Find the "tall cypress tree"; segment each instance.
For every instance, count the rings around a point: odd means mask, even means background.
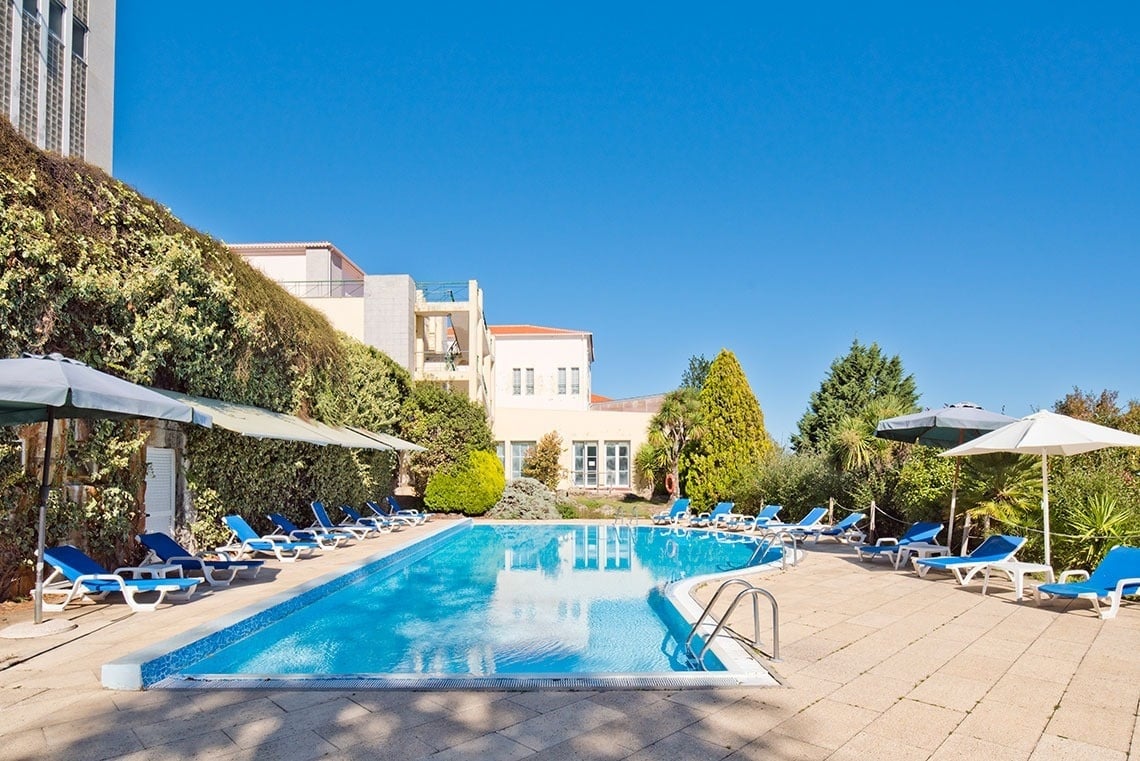
[[[899,355],[886,358],[876,343],[865,346],[854,340],[847,355],[834,360],[818,391],[812,393],[808,409],[798,423],[798,433],[792,436],[792,445],[796,452],[820,452],[827,446],[839,421],[846,416],[858,416],[871,401],[894,395],[908,410],[916,407],[918,396],[913,376],[905,375]]]
[[[728,498],[732,493],[739,476],[761,460],[764,455],[775,448],[775,444],[765,429],[763,413],[734,354],[724,348],[711,363],[704,383],[699,393],[699,402],[704,435],[690,443],[682,457],[684,491],[698,507],[707,508],[717,501]]]

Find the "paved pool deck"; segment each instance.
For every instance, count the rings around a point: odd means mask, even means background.
[[[1116,620],[1100,622],[1087,603],[1016,603],[1010,585],[994,585],[983,598],[979,584],[961,588],[948,576],[921,578],[883,563],[859,563],[847,546],[808,544],[800,567],[755,576],[754,581],[776,594],[782,617],[782,661],[773,667],[785,687],[655,691],[544,692],[403,692],[266,690],[108,691],[100,686],[100,665],[367,556],[402,544],[443,521],[291,564],[272,562],[264,580],[242,583],[149,613],[131,614],[123,603],[79,605],[63,614],[79,627],[59,637],[0,641],[0,759],[212,759],[492,759],[833,759],[1071,761],[1140,758],[1140,604],[1125,605]],[[740,613],[736,629],[748,632],[752,616]],[[697,599],[707,602],[712,588],[697,588]],[[5,623],[30,617],[21,609]]]

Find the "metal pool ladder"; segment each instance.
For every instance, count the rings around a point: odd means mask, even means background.
[[[704,658],[716,637],[725,629],[728,620],[739,604],[746,598],[751,598],[753,607],[754,634],[752,644],[755,649],[761,652],[760,647],[760,620],[759,597],[764,597],[770,602],[772,611],[773,642],[771,660],[779,663],[779,617],[777,601],[771,593],[742,578],[732,578],[721,584],[692,627],[685,643],[685,650],[689,655],[693,655],[700,666],[704,669]],[[712,615],[712,609],[724,591],[731,586],[745,587],[735,596],[719,619]],[[692,648],[692,641],[706,618],[717,621],[710,634],[706,637],[700,652],[694,655]]]
[[[798,563],[798,536],[788,531],[770,531],[765,533],[758,542],[755,550],[747,565],[751,566],[764,557],[769,549],[778,544],[781,548],[781,569],[785,571],[789,563],[794,566]]]

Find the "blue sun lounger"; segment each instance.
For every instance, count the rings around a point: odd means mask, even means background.
[[[830,537],[841,543],[851,543],[863,540],[866,536],[864,532],[857,528],[857,524],[866,518],[866,514],[858,513],[852,513],[833,525],[829,526],[820,525],[809,528],[791,528],[792,533],[804,538],[811,535],[817,544],[821,537]]]
[[[1102,620],[1107,620],[1115,617],[1124,596],[1134,596],[1140,594],[1140,548],[1119,545],[1111,548],[1092,573],[1082,570],[1069,570],[1062,573],[1058,583],[1038,585],[1035,590],[1036,601],[1039,606],[1043,595],[1073,599],[1083,598],[1091,600],[1094,608]],[[1102,608],[1100,603],[1102,599],[1109,603],[1108,609]],[[1083,578],[1079,581],[1066,583],[1069,578]]]
[[[709,527],[716,523],[719,516],[726,515],[730,513],[734,506],[734,502],[720,502],[709,512],[702,513],[690,519],[689,525],[696,527]]]
[[[670,509],[651,516],[651,521],[656,525],[675,525],[688,516],[690,501],[688,498],[679,498],[673,504]]]
[[[778,514],[782,510],[782,506],[778,505],[766,505],[754,516],[747,516],[740,519],[731,527],[735,530],[760,530],[771,523],[778,522]]]
[[[375,517],[389,521],[395,524],[410,526],[414,526],[423,525],[427,519],[424,515],[417,512],[413,514],[393,514],[385,509],[386,503],[382,504],[374,501],[366,501],[365,504],[371,511]]]
[[[309,541],[318,543],[322,548],[336,548],[344,545],[353,539],[351,532],[329,531],[320,527],[300,528],[283,514],[277,513],[272,513],[267,516],[283,535],[292,541]]]
[[[312,501],[311,508],[316,519],[314,527],[328,531],[348,531],[357,539],[362,539],[372,536],[379,536],[382,530],[375,525],[355,523],[350,520],[336,525],[330,518],[324,505],[321,501]]]
[[[139,534],[138,541],[151,552],[161,563],[180,566],[184,575],[194,572],[201,573],[205,581],[211,586],[226,587],[241,573],[245,573],[243,578],[254,579],[264,564],[262,560],[222,560],[205,557],[203,553],[191,553],[167,534],[159,532]]]
[[[765,531],[788,531],[801,536],[806,532],[810,531],[820,524],[823,518],[827,513],[827,508],[818,506],[811,509],[798,523],[789,524],[774,522],[770,522],[759,527],[758,530]]]
[[[385,497],[384,501],[388,508],[388,515],[393,517],[398,515],[414,517],[422,523],[428,522],[434,514],[426,512],[422,512],[416,509],[408,508],[402,508],[394,496],[389,495]]]
[[[947,570],[953,573],[959,584],[965,585],[979,572],[985,569],[988,564],[1010,561],[1025,542],[1026,538],[1004,535],[992,535],[966,556],[956,556],[917,558],[912,559],[914,569],[920,577],[925,577],[929,570]]]
[[[77,547],[70,545],[62,545],[44,550],[44,560],[52,566],[53,572],[44,580],[42,605],[44,610],[55,612],[63,611],[75,598],[101,600],[111,593],[120,592],[131,609],[137,612],[154,611],[168,593],[174,599],[189,599],[202,580],[185,578],[127,578],[124,574],[147,571],[146,567],[122,567],[109,571]],[[157,599],[149,603],[137,601],[136,594],[157,592]],[[62,596],[62,601],[48,603],[47,595]]]
[[[344,503],[340,508],[347,518],[357,525],[369,525],[373,526],[382,532],[395,531],[401,530],[403,525],[389,518],[381,516],[374,516],[366,517],[354,508]]]
[[[299,557],[307,556],[321,547],[317,542],[291,540],[285,535],[273,534],[261,536],[257,534],[247,522],[240,515],[226,515],[222,520],[232,533],[236,541],[228,545],[217,548],[216,552],[224,559],[241,559],[247,554],[261,553],[275,555],[281,562],[293,562]]]
[[[901,555],[900,549],[909,544],[932,544],[945,525],[934,522],[915,522],[900,538],[886,537],[879,538],[875,545],[865,545],[856,547],[859,560],[864,561],[884,555],[897,569]]]

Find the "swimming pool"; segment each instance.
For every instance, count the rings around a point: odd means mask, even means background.
[[[464,524],[433,540],[380,559],[192,643],[182,646],[143,666],[145,683],[164,687],[258,681],[421,683],[423,679],[479,680],[564,679],[571,676],[692,674],[696,669],[682,646],[689,627],[662,590],[667,583],[698,576],[728,572],[779,557],[757,558],[751,541],[721,541],[707,532],[681,532],[607,524]],[[705,664],[709,671],[725,671],[718,658],[708,657]]]

